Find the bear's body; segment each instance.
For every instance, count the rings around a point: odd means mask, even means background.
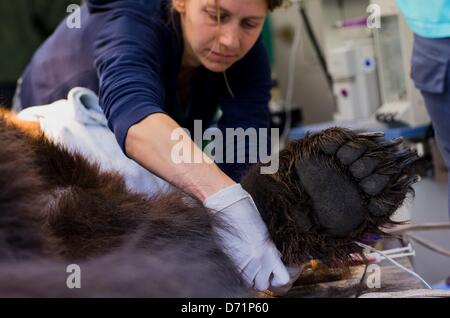
[[[3,114],[0,118],[0,274],[0,296],[95,296],[99,295],[173,297],[239,297],[252,295],[251,291],[243,286],[239,275],[230,259],[222,250],[219,237],[215,234],[214,227],[225,227],[219,216],[212,216],[200,201],[178,190],[151,196],[127,191],[122,175],[100,171],[99,166],[47,139],[36,126],[30,127]],[[414,178],[404,170],[413,160],[414,155],[411,151],[400,148],[400,142],[388,142],[376,135],[359,135],[348,130],[335,128],[292,143],[280,153],[280,169],[275,175],[259,175],[257,165],[242,179],[243,187],[253,196],[272,237],[287,264],[297,264],[314,257],[330,260],[345,259],[348,253],[360,250],[352,242],[390,222],[389,218],[410,191]],[[92,286],[98,286],[94,280],[102,281],[104,288],[91,288],[77,294],[68,292],[64,281],[49,278],[48,272],[59,272],[70,263],[80,264],[91,271]],[[330,205],[330,193],[335,187],[344,189],[346,193],[352,193],[343,204]],[[28,287],[33,279],[44,281],[42,288]],[[365,185],[364,179],[373,178],[375,189]],[[344,215],[345,223],[339,220],[346,209],[353,209],[353,214]],[[313,179],[314,167],[325,173]],[[376,163],[363,164],[367,158],[376,158]],[[116,264],[102,271],[102,264]],[[347,152],[350,142],[356,146]],[[8,268],[11,278],[6,285]],[[372,176],[384,176],[381,181]],[[114,294],[111,289],[123,291]]]

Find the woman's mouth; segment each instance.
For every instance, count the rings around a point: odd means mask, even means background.
[[[238,55],[226,54],[213,51],[212,50],[210,55],[214,60],[227,61],[232,61],[236,59]]]

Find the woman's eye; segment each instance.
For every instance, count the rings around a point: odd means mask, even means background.
[[[217,21],[218,20],[218,16],[217,12],[207,11],[207,13],[210,19],[214,21]],[[220,15],[220,21],[225,21],[228,17],[228,15]]]
[[[254,22],[250,22],[246,21],[247,22],[243,22],[242,24],[244,28],[251,29],[257,28],[259,25],[259,24]]]
[[[252,29],[257,27],[257,25],[252,23],[245,23],[243,24],[245,28]]]

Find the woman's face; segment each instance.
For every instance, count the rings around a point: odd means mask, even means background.
[[[222,72],[246,55],[253,46],[260,35],[268,9],[267,0],[218,0],[218,7],[215,0],[173,0],[175,9],[180,13],[182,25],[185,48],[183,56],[183,66],[194,67],[202,65],[213,72]],[[220,14],[220,24],[217,18]]]

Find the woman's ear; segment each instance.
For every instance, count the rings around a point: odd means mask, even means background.
[[[181,14],[185,13],[186,7],[186,0],[172,0],[173,7],[177,12]]]

